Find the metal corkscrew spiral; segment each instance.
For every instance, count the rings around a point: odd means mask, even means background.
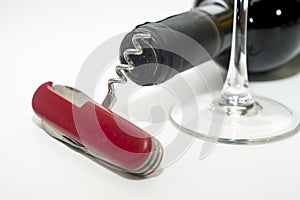
[[[126,49],[123,54],[123,56],[127,64],[120,64],[116,66],[115,70],[118,77],[108,79],[108,92],[103,102],[102,101],[102,106],[103,106],[110,109],[112,108],[117,99],[115,95],[115,89],[114,84],[124,84],[128,81],[123,71],[130,71],[134,69],[135,68],[135,64],[134,63],[130,57],[132,55],[142,55],[143,53],[143,49],[141,45],[138,40],[144,40],[142,41],[151,47],[151,45],[146,41],[143,39],[149,39],[153,36],[148,32],[141,32],[133,35],[132,40],[132,44],[133,42],[134,49]]]

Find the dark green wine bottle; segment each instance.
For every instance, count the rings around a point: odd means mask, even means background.
[[[205,55],[201,56],[197,52],[193,52],[188,46],[183,45],[167,31],[162,31],[161,27],[176,31],[186,35],[194,40],[202,46],[212,58],[222,66],[227,67],[229,60],[231,40],[233,11],[233,0],[200,0],[195,2],[195,8],[190,11],[173,16],[167,18],[158,22],[148,22],[137,26],[133,31],[126,35],[120,47],[120,59],[122,63],[126,63],[123,57],[123,52],[129,48],[133,48],[132,41],[132,37],[135,33],[142,32],[148,32],[153,36],[148,42],[152,47],[141,41],[144,51],[142,55],[138,56],[130,56],[136,66],[134,70],[127,72],[127,76],[139,85],[149,85],[160,84],[171,78],[176,74],[191,68],[194,66],[184,58],[169,51],[164,50],[160,47],[173,47],[180,48],[184,52],[188,52],[190,57],[198,64],[205,62],[209,57]],[[249,0],[248,41],[248,67],[249,73],[258,73],[273,70],[289,62],[300,53],[300,0]],[[173,70],[155,65],[147,66],[146,63],[157,63],[169,66]]]

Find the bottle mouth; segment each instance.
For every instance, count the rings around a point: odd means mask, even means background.
[[[144,52],[140,55],[130,55],[130,57],[133,62],[135,68],[129,71],[125,71],[125,72],[129,79],[130,79],[137,84],[143,86],[150,86],[160,84],[171,78],[173,76],[170,70],[172,70],[171,67],[164,65],[166,59],[163,55],[165,51],[160,47],[161,41],[166,41],[165,36],[160,34],[160,32],[156,30],[158,23],[149,23],[139,27],[134,31],[127,34],[122,42],[120,50],[120,60],[122,64],[127,64],[123,57],[123,53],[126,49],[133,48],[132,39],[133,35],[140,32],[149,32],[153,36],[149,39],[142,39],[138,41]]]

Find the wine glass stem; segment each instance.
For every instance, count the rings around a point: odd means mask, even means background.
[[[248,7],[248,0],[234,0],[234,19],[233,25],[231,54],[228,73],[222,92],[222,97],[223,101],[225,100],[225,104],[229,104],[233,106],[244,106],[246,107],[255,103],[249,89],[249,86],[247,70],[247,29]]]

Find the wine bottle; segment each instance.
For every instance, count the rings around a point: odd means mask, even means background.
[[[132,39],[133,35],[139,32],[149,32],[152,36],[150,40],[146,42],[141,41],[143,49],[143,55],[132,55],[131,58],[135,66],[135,70],[125,72],[129,78],[140,85],[149,85],[160,84],[173,77],[177,72],[181,72],[194,67],[191,63],[178,55],[159,47],[163,46],[181,48],[182,51],[188,52],[190,56],[199,64],[207,61],[209,57],[205,55],[200,55],[178,41],[176,37],[172,37],[171,31],[160,31],[164,28],[185,34],[200,44],[213,59],[222,66],[227,67],[229,60],[231,41],[233,10],[233,0],[199,0],[195,2],[195,7],[190,11],[175,15],[154,23],[149,22],[139,25],[132,31],[126,35],[120,46],[120,59],[122,63],[126,63],[123,57],[123,52],[129,48],[133,48]],[[272,0],[271,2],[266,0],[250,0],[249,5],[248,38],[248,66],[249,73],[257,73],[264,72],[275,69],[285,64],[290,61],[300,53],[300,0]],[[157,65],[148,66],[147,63],[157,63],[169,66],[173,70]]]

